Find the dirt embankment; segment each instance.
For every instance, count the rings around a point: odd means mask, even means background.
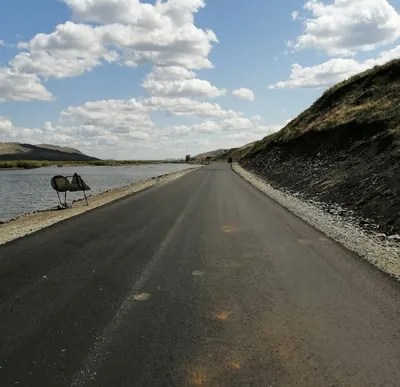
[[[315,132],[304,135],[300,138],[286,142],[269,144],[265,151],[254,159],[245,161],[242,165],[264,177],[276,188],[289,190],[294,193],[298,193],[308,199],[314,199],[332,205],[339,205],[343,207],[343,212],[353,211],[365,227],[370,227],[387,234],[400,234],[400,155],[397,148],[395,136],[382,132],[371,138],[361,138],[366,131],[358,131],[357,124],[352,128],[338,128],[336,132]],[[348,138],[349,132],[354,132],[353,141]]]
[[[263,177],[276,188],[287,190],[305,198],[327,203],[331,210],[357,219],[363,226],[388,235],[400,234],[400,61],[398,60],[359,75],[329,90],[313,105],[280,132],[257,143],[253,148],[240,162],[244,167],[253,171]]]

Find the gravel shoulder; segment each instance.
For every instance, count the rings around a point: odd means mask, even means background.
[[[197,167],[186,170],[163,175],[158,177],[146,180],[140,181],[130,185],[121,187],[107,191],[98,195],[88,196],[88,206],[84,200],[75,201],[68,209],[60,210],[56,208],[24,215],[4,223],[0,225],[0,245],[25,236],[62,221],[102,206],[129,195],[146,189],[173,181],[199,168]]]
[[[366,230],[359,226],[358,220],[351,213],[347,213],[338,206],[334,208],[322,202],[318,202],[314,200],[308,200],[295,196],[291,193],[273,188],[269,183],[257,175],[246,170],[237,164],[233,164],[233,168],[235,172],[265,194],[279,203],[293,213],[317,229],[357,254],[384,272],[400,281],[400,235],[395,235],[387,236],[387,235]]]

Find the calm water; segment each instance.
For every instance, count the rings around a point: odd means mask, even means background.
[[[168,173],[182,170],[192,167],[186,164],[160,164],[158,165],[148,165],[124,167],[66,167],[60,168],[56,167],[42,168],[30,170],[18,170],[10,171],[4,170],[0,171],[0,221],[8,220],[14,217],[37,210],[41,210],[53,207],[59,203],[56,192],[52,188],[50,182],[52,177],[56,175],[61,175],[66,176],[78,173],[91,188],[88,194],[93,195],[107,190],[113,188],[124,186],[142,180]],[[72,193],[67,192],[67,202],[71,203],[73,199],[83,198],[83,192]]]

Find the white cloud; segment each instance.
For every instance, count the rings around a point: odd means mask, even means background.
[[[212,120],[206,120],[199,123],[188,126],[184,125],[180,126],[175,126],[163,129],[161,133],[168,135],[175,134],[179,135],[193,133],[222,134],[220,133],[243,131],[240,133],[246,133],[260,138],[260,134],[264,136],[275,132],[279,130],[284,126],[280,125],[264,125],[260,116],[254,116],[249,119],[247,118],[232,118],[214,121]],[[238,135],[233,133],[230,138],[234,138]]]
[[[334,0],[330,5],[317,0],[310,0],[305,3],[304,8],[312,13],[312,17],[304,22],[305,32],[299,37],[294,45],[294,49],[314,48],[323,50],[330,55],[350,56],[355,54],[357,50],[372,50],[383,44],[393,43],[400,35],[400,16],[387,0]],[[295,20],[299,17],[294,12],[291,17]]]
[[[223,120],[220,124],[221,128],[224,130],[243,130],[245,129],[250,130],[254,128],[255,126],[253,122],[247,118],[240,117],[236,117],[234,118],[230,118]]]
[[[363,62],[359,62],[353,59],[343,59],[345,58],[332,59],[319,65],[308,67],[303,67],[298,64],[293,64],[290,79],[286,81],[282,81],[268,87],[271,89],[296,88],[318,88],[331,86],[348,78],[356,74],[371,68],[377,65],[383,65],[389,61],[400,57],[400,45],[395,48],[381,53],[377,59],[370,59]]]
[[[48,101],[52,99],[52,95],[40,82],[39,78],[33,74],[25,74],[6,68],[0,68],[0,102],[15,100],[16,101],[20,101],[39,100]]]
[[[260,140],[266,136],[271,134],[281,129],[284,125],[272,125],[268,126],[264,126],[260,131],[249,131],[227,132],[221,132],[215,137],[209,140],[208,144],[197,149],[199,154],[203,151],[208,151],[218,149],[225,149],[241,147],[249,143]]]
[[[168,127],[157,131],[157,135],[160,136],[166,136],[166,140],[169,136],[180,136],[189,134],[192,131],[191,127],[184,125],[176,125],[174,126]]]
[[[214,43],[218,42],[216,35],[210,30],[204,30],[196,27],[194,23],[194,14],[205,5],[203,0],[169,0],[165,2],[157,1],[155,5],[134,0],[63,0],[72,9],[74,19],[83,23],[68,21],[57,26],[54,32],[48,34],[40,33],[27,42],[19,42],[18,47],[22,52],[9,62],[11,70],[22,74],[30,74],[46,79],[54,78],[58,79],[79,76],[101,65],[105,62],[116,63],[132,67],[150,63],[158,68],[167,67],[181,67],[189,74],[191,69],[204,69],[213,67],[208,57]],[[183,79],[169,79],[157,80],[151,76],[142,84],[150,94],[164,97],[183,96],[215,97],[225,95],[226,91],[215,87],[207,81],[198,79],[194,74]],[[86,23],[98,23],[95,25]]]
[[[194,24],[193,14],[205,5],[202,0],[170,0],[164,3],[158,2],[154,5],[134,0],[65,0],[66,4],[71,7],[75,19],[87,22],[96,22],[102,25],[79,24],[69,21],[56,27],[55,31],[49,34],[40,33],[28,42],[22,42],[17,46],[23,51],[9,62],[13,72],[38,76],[45,79],[54,78],[58,79],[79,76],[106,62],[119,62],[127,66],[137,66],[149,62],[159,66],[180,66],[186,69],[200,69],[213,67],[208,57],[212,47],[211,43],[219,42],[212,31],[199,29]],[[205,81],[192,76],[183,80],[163,80],[147,79],[143,85],[152,95],[165,96],[193,96],[214,97],[224,95],[226,91],[218,88]],[[20,99],[17,94],[13,99]]]
[[[57,26],[55,31],[50,34],[37,34],[30,42],[24,43],[19,43],[19,48],[28,50],[17,55],[10,63],[11,66],[21,72],[38,75],[44,78],[59,78],[72,77],[81,75],[86,71],[90,71],[95,67],[101,65],[102,61],[113,62],[118,59],[118,54],[114,51],[107,49],[102,41],[103,35],[103,30],[99,27],[95,28],[87,25],[69,22]]]
[[[138,131],[143,132],[149,131],[153,127],[153,123],[149,117],[148,110],[142,103],[133,99],[128,100],[111,100],[93,101],[87,102],[83,105],[75,107],[70,106],[65,111],[61,112],[61,117],[68,119],[74,123],[101,129],[111,133],[127,134],[134,133]]]
[[[152,127],[145,131],[132,127],[130,131],[113,130],[113,125],[104,118],[106,114],[120,109],[122,116],[131,114],[131,110],[142,111],[142,107],[138,101],[130,100],[128,101],[94,101],[81,106],[68,108],[62,115],[61,120],[69,119],[71,123],[55,124],[47,121],[41,129],[16,127],[4,117],[0,117],[0,133],[2,140],[26,142],[35,144],[42,143],[49,143],[77,148],[88,154],[105,158],[144,158],[151,159],[155,157],[153,152],[157,151],[157,157],[182,157],[187,153],[196,154],[209,149],[238,147],[252,141],[258,140],[270,133],[279,130],[282,126],[272,125],[263,125],[261,117],[255,116],[237,126],[236,130],[232,131],[233,123],[226,120],[207,120],[191,125],[178,125],[162,128]],[[187,149],[185,153],[181,154],[182,149]],[[128,122],[120,118],[117,120]],[[238,129],[245,126],[247,129]]]
[[[291,16],[293,21],[297,20],[299,17],[299,12],[297,11],[293,11],[295,12],[292,12]]]
[[[212,98],[222,96],[226,94],[226,89],[219,89],[206,80],[197,79],[194,72],[182,67],[176,66],[172,66],[170,67],[156,67],[147,77],[142,84],[142,86],[147,92],[153,96],[168,97],[207,97]]]
[[[4,117],[0,116],[0,134],[3,136],[11,137],[13,135],[14,129],[14,128],[11,122]]]
[[[164,2],[157,0],[155,5],[146,3],[142,3],[138,0],[63,0],[72,9],[74,19],[105,24],[109,24],[116,23],[137,25],[144,28],[150,26],[154,28],[162,28],[164,23],[171,23],[177,28],[189,23],[193,23],[193,14],[205,6],[204,0],[171,0]]]
[[[261,134],[265,135],[273,133],[281,129],[283,127],[280,125],[266,125],[262,122],[262,118],[258,115],[248,118],[240,117],[224,119],[220,123],[220,127],[222,131],[241,131],[247,133],[257,134],[257,135]]]
[[[176,81],[184,79],[191,79],[196,78],[196,73],[189,69],[179,66],[170,66],[166,67],[154,67],[152,71],[148,76],[147,79],[150,79],[162,81]]]
[[[237,89],[232,92],[233,95],[241,99],[252,101],[256,100],[255,99],[255,96],[253,91],[247,88],[239,88],[241,89]]]
[[[0,135],[2,136],[2,140],[11,141],[20,141],[20,139],[24,139],[28,141],[34,142],[35,138],[36,138],[42,135],[42,131],[39,129],[35,129],[15,127],[7,118],[0,116]]]
[[[215,133],[220,131],[221,129],[219,124],[218,124],[214,121],[208,121],[210,120],[202,122],[203,123],[193,125],[191,129],[192,131],[202,133]]]
[[[220,105],[215,103],[197,101],[197,100],[186,98],[173,98],[155,97],[151,97],[142,101],[143,105],[155,111],[165,111],[174,116],[183,116],[208,117],[215,117],[219,118],[232,117],[237,117],[242,114],[231,110],[223,110]]]

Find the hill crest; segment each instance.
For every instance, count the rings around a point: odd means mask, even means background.
[[[74,148],[64,147],[48,144],[40,144],[36,145],[14,142],[0,142],[0,160],[5,161],[21,160],[44,161],[82,161],[97,160],[96,158],[89,156]]]

